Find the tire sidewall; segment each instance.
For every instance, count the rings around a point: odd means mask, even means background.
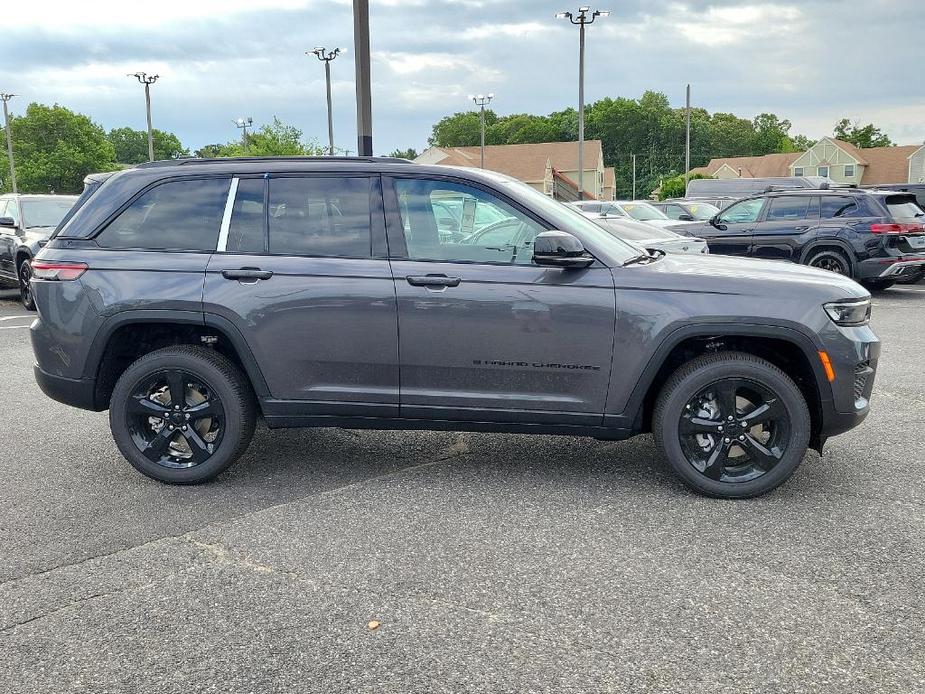
[[[704,494],[724,498],[746,498],[761,495],[777,487],[792,475],[802,460],[808,445],[810,433],[809,413],[802,394],[792,381],[759,363],[725,361],[706,365],[682,378],[667,396],[664,406],[660,435],[661,444],[669,464],[685,483]],[[752,380],[774,392],[785,406],[790,417],[791,439],[782,460],[769,472],[747,482],[735,483],[712,480],[697,471],[688,461],[682,449],[678,434],[681,416],[688,402],[697,392],[715,382],[730,377]]]
[[[110,426],[114,440],[123,456],[139,471],[148,476],[161,481],[176,484],[194,484],[212,479],[223,471],[234,462],[237,442],[245,425],[246,414],[242,408],[232,386],[222,371],[209,362],[191,355],[177,352],[149,355],[140,359],[126,369],[114,388],[109,407]],[[139,383],[156,372],[171,369],[185,371],[205,382],[219,399],[224,411],[224,429],[219,447],[207,461],[189,468],[168,468],[151,461],[138,450],[131,436],[126,409],[128,400]]]
[[[838,262],[845,268],[845,273],[834,273],[848,277],[852,277],[852,268],[851,263],[847,257],[841,252],[833,250],[824,250],[813,254],[807,261],[807,265],[814,268],[829,271],[824,268],[817,267],[815,264],[819,258],[828,256],[838,260]]]
[[[30,279],[32,275],[31,268],[31,259],[26,257],[20,264],[17,269],[17,282],[20,293],[21,302],[26,310],[35,310],[35,304],[33,295],[30,287],[23,280],[23,270],[28,267]]]

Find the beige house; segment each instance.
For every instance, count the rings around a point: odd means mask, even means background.
[[[691,171],[714,176],[718,178],[748,177],[807,176],[825,176],[837,182],[861,185],[871,185],[893,183],[925,183],[925,145],[916,145],[859,149],[850,143],[825,136],[805,152],[773,154],[756,157],[715,158],[705,167],[699,167]]]
[[[512,176],[557,199],[566,200],[578,200],[578,142],[550,142],[546,143],[507,145],[490,145],[485,147],[485,168]],[[616,191],[615,173],[613,167],[604,167],[602,145],[600,140],[589,140],[584,143],[584,170],[583,175],[584,195],[585,199],[614,200]],[[476,167],[480,167],[480,146],[470,147],[433,147],[426,150],[414,160],[416,163]]]

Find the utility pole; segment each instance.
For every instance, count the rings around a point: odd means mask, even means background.
[[[583,154],[584,134],[584,65],[585,43],[585,26],[593,23],[597,17],[605,17],[610,15],[610,11],[606,10],[601,11],[597,10],[592,12],[590,7],[581,6],[576,17],[569,11],[557,13],[556,18],[567,19],[574,25],[579,26],[579,85],[578,138],[578,190],[579,198],[583,198],[584,186],[583,182],[584,172]]]
[[[330,64],[341,52],[341,48],[336,48],[332,51],[328,51],[323,47],[317,47],[305,54],[314,54],[317,58],[325,63],[326,90],[327,98],[328,131],[329,139],[329,156],[334,156],[333,118],[332,109],[331,75]]]
[[[632,199],[636,201],[636,154],[632,154]]]
[[[687,84],[686,91],[686,114],[685,118],[686,122],[686,133],[685,156],[685,177],[684,175],[685,190],[684,195],[687,196],[687,187],[689,178],[690,166],[690,117],[691,113],[690,108],[690,84]]]
[[[17,193],[17,185],[15,173],[15,168],[11,130],[7,102],[17,95],[9,93],[0,93],[0,99],[3,103],[3,108],[7,147],[12,189],[13,194]]]
[[[353,0],[354,22],[354,49],[356,69],[357,129],[358,145],[358,156],[372,156],[371,91],[369,33],[369,17],[368,0]]]
[[[146,105],[148,145],[149,161],[154,161],[154,151],[151,109],[150,90],[150,85],[156,82],[159,77],[158,75],[147,75],[145,72],[129,73],[128,76],[137,78],[138,82],[144,85]]]
[[[485,169],[485,106],[490,103],[494,96],[493,92],[486,95],[479,94],[474,96],[468,95],[470,100],[480,107],[481,144],[481,164],[480,168]]]
[[[248,149],[247,128],[252,126],[253,122],[253,117],[247,117],[245,118],[238,118],[233,121],[238,128],[243,130],[243,134],[242,137],[244,153],[246,154]]]

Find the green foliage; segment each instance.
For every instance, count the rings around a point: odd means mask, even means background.
[[[224,145],[218,144],[208,144],[193,152],[193,156],[200,158],[213,158],[221,156],[221,151]]]
[[[248,133],[246,147],[243,139],[232,141],[222,146],[209,146],[211,152],[210,156],[228,157],[251,156],[277,156],[322,155],[327,151],[314,140],[303,141],[303,132],[296,127],[284,123],[274,116],[272,123],[261,126],[257,131]]]
[[[481,128],[479,111],[471,111],[458,113],[445,117],[433,126],[432,134],[428,140],[428,144],[432,146],[454,147],[479,145]],[[497,116],[491,109],[485,109],[485,116],[486,132],[498,121]]]
[[[147,131],[137,130],[127,127],[111,129],[107,136],[114,148],[117,163],[132,165],[148,161]],[[154,148],[154,155],[156,160],[170,159],[189,155],[189,150],[183,147],[178,137],[172,133],[154,129],[152,132]]]
[[[861,127],[858,122],[852,123],[846,118],[839,121],[836,125],[833,132],[835,139],[851,143],[860,148],[884,147],[895,146],[889,137],[871,123]]]
[[[85,116],[58,105],[50,106],[33,103],[28,106],[24,116],[11,117],[11,129],[19,192],[72,194],[82,192],[84,178],[87,174],[118,169],[115,152],[103,129]],[[4,172],[2,190],[9,190],[9,178]],[[4,153],[6,146],[5,131],[0,139]]]
[[[392,151],[388,156],[392,157],[405,159],[412,160],[418,156],[418,152],[413,148],[409,148],[404,150],[398,149]]]
[[[671,198],[680,198],[685,196],[686,192],[686,186],[683,174],[663,180],[658,191],[658,199],[663,200]],[[714,177],[698,173],[689,176],[688,180],[701,179]]]

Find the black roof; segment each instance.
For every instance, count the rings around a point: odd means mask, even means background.
[[[234,157],[202,158],[196,157],[162,160],[138,164],[135,168],[150,168],[192,165],[252,163],[267,162],[324,162],[367,163],[412,164],[410,160],[392,157],[302,156],[256,156],[254,157]]]

